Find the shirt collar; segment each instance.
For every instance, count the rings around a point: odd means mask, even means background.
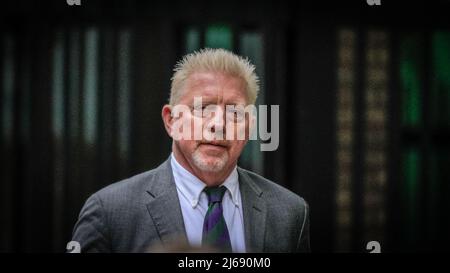
[[[172,152],[171,157],[171,164],[174,177],[175,181],[177,187],[180,191],[190,202],[193,208],[195,208],[199,202],[200,196],[206,186],[206,184],[179,164]],[[231,199],[235,206],[239,206],[239,201],[238,190],[239,186],[237,168],[236,166],[225,180],[221,185],[226,187],[231,196]]]
[[[226,187],[231,196],[231,199],[235,206],[239,206],[239,203],[238,198],[239,200],[238,191],[239,185],[237,168],[236,166],[227,178],[222,185]]]
[[[197,205],[201,194],[206,184],[199,179],[188,171],[180,164],[177,161],[172,152],[171,157],[171,164],[174,177],[176,185],[179,190],[190,202],[193,208]]]

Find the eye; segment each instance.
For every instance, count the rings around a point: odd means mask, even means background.
[[[243,120],[244,115],[244,111],[241,109],[232,109],[228,111],[228,119],[234,122],[239,122]]]
[[[242,121],[242,118],[243,120],[245,114],[244,111],[240,111],[238,109],[235,113],[237,121]]]

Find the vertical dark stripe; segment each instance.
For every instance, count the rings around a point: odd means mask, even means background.
[[[3,128],[0,126],[0,178],[4,183],[0,183],[0,212],[3,216],[5,220],[5,224],[0,225],[0,251],[5,252],[9,251],[11,247],[10,238],[11,230],[12,230],[11,226],[12,220],[10,216],[11,208],[7,197],[9,194],[9,185],[5,175],[6,170],[4,165],[6,160],[3,132]],[[5,59],[5,53],[4,55],[5,48],[6,32],[3,26],[0,24],[0,31],[4,34],[0,36],[0,102],[4,101],[3,97],[4,87],[4,74],[3,74],[5,67],[4,61]],[[3,120],[3,111],[0,110],[0,120]]]
[[[13,115],[13,109],[14,91],[15,85],[14,83],[15,73],[14,73],[16,64],[14,59],[15,53],[15,44],[12,35],[5,35],[4,42],[4,50],[3,54],[4,58],[2,82],[3,86],[2,109],[2,136],[4,140],[7,145],[12,141],[13,127],[14,120]]]
[[[267,105],[279,105],[280,111],[280,120],[289,120],[290,116],[286,95],[291,93],[286,91],[288,79],[286,75],[290,72],[287,68],[288,61],[287,57],[286,26],[285,24],[279,26],[281,30],[277,31],[273,25],[268,23],[264,29],[264,41],[266,48],[264,53],[265,67],[264,75],[271,75],[266,78],[267,88],[271,92],[267,92],[265,97]],[[263,175],[270,179],[275,181],[280,184],[286,186],[289,181],[287,178],[288,162],[286,150],[287,148],[287,136],[286,134],[287,122],[280,122],[279,131],[280,144],[277,151],[265,152],[264,171]],[[270,120],[270,114],[267,119]]]
[[[49,61],[51,58],[51,32],[46,24],[31,27],[33,38],[38,41],[35,46],[32,55],[34,62],[32,66],[32,77],[33,85],[31,114],[32,118],[31,127],[32,145],[33,175],[32,186],[28,188],[30,196],[26,196],[23,203],[26,209],[31,215],[24,226],[25,231],[20,235],[25,238],[24,247],[24,251],[50,251],[51,247],[51,234],[52,230],[51,226],[52,220],[53,174],[52,170],[53,162],[53,147],[51,134],[52,130],[51,109],[51,65]],[[35,228],[36,224],[40,228]]]
[[[100,49],[99,70],[100,68],[99,95],[100,100],[99,109],[99,138],[100,140],[99,145],[100,161],[98,162],[99,166],[99,178],[100,176],[99,186],[103,186],[112,183],[116,178],[117,166],[115,165],[117,161],[116,157],[114,141],[114,135],[116,131],[114,122],[117,112],[115,106],[116,90],[115,72],[117,66],[115,62],[116,47],[115,38],[115,30],[111,27],[103,29],[100,34],[100,39],[99,43]]]
[[[2,35],[1,44],[1,93],[1,107],[0,111],[1,125],[1,144],[2,142],[1,159],[2,170],[1,177],[2,183],[0,183],[2,188],[1,196],[2,207],[6,210],[1,212],[4,218],[2,226],[2,249],[10,251],[17,248],[15,242],[18,236],[15,226],[18,217],[14,212],[16,208],[17,201],[13,201],[16,193],[12,173],[12,167],[13,155],[11,139],[12,121],[12,112],[13,100],[12,96],[14,85],[13,78],[14,80],[14,42],[13,37],[10,33],[6,32]]]
[[[66,206],[65,211],[66,215],[65,230],[71,230],[76,221],[85,196],[82,190],[80,172],[79,168],[81,151],[80,150],[80,117],[81,95],[80,89],[81,87],[81,52],[82,38],[80,28],[69,28],[68,32],[67,47],[67,56],[66,79],[67,107],[67,135],[68,139],[67,156],[67,171],[66,173],[67,189],[65,193]]]
[[[426,233],[426,229],[428,222],[425,222],[427,218],[427,208],[430,203],[428,192],[428,188],[430,184],[431,170],[431,164],[430,164],[432,149],[432,135],[433,131],[431,109],[431,97],[430,99],[432,79],[436,76],[432,70],[433,53],[432,50],[432,31],[428,28],[426,28],[423,33],[424,37],[424,48],[423,63],[425,68],[424,72],[424,79],[422,88],[423,122],[422,133],[420,147],[421,157],[419,162],[423,164],[417,167],[420,169],[420,183],[418,186],[418,213],[417,211],[418,216],[416,221],[418,226],[415,243],[415,249],[420,250],[424,250],[430,246],[427,240]]]
[[[20,170],[20,166],[22,159],[22,153],[21,144],[18,137],[19,123],[20,123],[21,115],[19,107],[20,103],[21,88],[20,83],[20,71],[22,67],[21,59],[24,41],[23,37],[24,29],[19,27],[15,27],[13,36],[14,45],[14,49],[11,53],[11,57],[14,63],[14,70],[10,80],[13,84],[12,93],[13,91],[11,118],[12,116],[12,127],[10,132],[11,136],[8,144],[12,154],[7,157],[10,165],[9,170],[11,173],[11,180],[13,187],[13,204],[14,210],[13,215],[13,221],[14,235],[13,240],[14,248],[18,250],[29,250],[27,238],[31,238],[29,229],[25,228],[28,220],[32,215],[30,202],[32,185],[33,181],[25,183],[17,183],[17,181],[21,181],[22,172]]]
[[[19,97],[18,105],[18,111],[16,115],[20,137],[17,138],[18,143],[16,155],[18,156],[17,167],[18,168],[16,180],[20,182],[16,187],[20,193],[16,197],[19,204],[16,209],[21,216],[18,222],[18,227],[28,227],[30,222],[29,219],[33,217],[32,206],[26,203],[33,197],[33,185],[35,178],[33,171],[33,147],[31,133],[32,117],[31,113],[33,92],[34,88],[32,80],[32,53],[33,51],[31,42],[33,33],[32,30],[27,28],[21,34],[16,48],[19,52],[17,61],[18,65],[18,87],[15,94]],[[33,239],[31,234],[26,230],[21,231],[22,237],[22,243]]]
[[[401,112],[400,106],[402,102],[400,94],[397,90],[401,90],[399,82],[400,69],[399,71],[400,63],[399,56],[400,52],[399,47],[400,38],[399,38],[401,30],[398,27],[391,31],[391,38],[389,46],[392,58],[390,64],[390,75],[388,93],[388,102],[387,139],[387,149],[388,153],[387,170],[388,175],[387,180],[387,197],[386,206],[389,208],[387,212],[386,232],[387,236],[384,248],[390,251],[395,251],[400,242],[401,232],[399,229],[401,222],[399,215],[401,215],[401,209],[398,203],[401,190],[401,172],[399,171],[401,159],[401,121],[399,113]]]
[[[295,57],[290,59],[297,60],[293,69],[286,68],[294,72],[290,78],[294,83],[293,87],[287,86],[290,94],[286,98],[289,112],[286,120],[285,128],[280,130],[290,135],[286,149],[286,163],[289,168],[289,179],[292,184],[292,189],[308,201],[311,209],[311,230],[320,235],[311,237],[311,244],[313,248],[322,251],[332,251],[333,237],[333,222],[334,194],[335,186],[333,165],[335,157],[335,112],[336,107],[335,99],[336,85],[335,80],[336,50],[335,28],[329,25],[317,24],[331,19],[323,17],[309,17],[303,17],[298,29],[298,34],[293,53]]]

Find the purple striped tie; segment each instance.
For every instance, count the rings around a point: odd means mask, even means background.
[[[204,220],[202,242],[203,245],[210,246],[214,247],[222,251],[228,252],[232,251],[230,239],[227,227],[225,220],[223,216],[222,201],[223,196],[226,191],[226,187],[206,187],[204,190],[208,197],[208,209]]]

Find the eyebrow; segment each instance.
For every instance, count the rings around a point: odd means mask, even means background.
[[[217,96],[203,95],[199,96],[194,96],[194,98],[197,97],[201,97],[202,99],[202,105],[209,104],[217,104]],[[225,104],[226,105],[243,105],[243,106],[247,105],[246,100],[242,101],[238,98],[240,97],[232,96],[227,103],[226,101]],[[194,99],[192,102],[192,106],[194,103]]]
[[[236,102],[232,101],[232,102],[225,103],[225,105],[240,106],[244,107],[246,106],[245,102]],[[202,100],[202,106],[205,105],[217,105],[217,103],[213,101],[207,100]]]

